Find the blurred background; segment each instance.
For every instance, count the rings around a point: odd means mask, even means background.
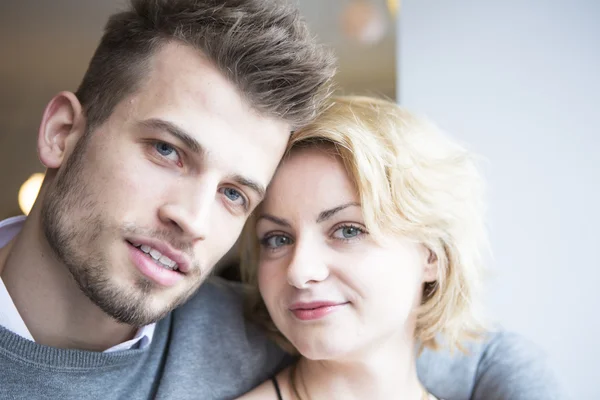
[[[485,158],[484,169],[489,182],[490,230],[494,254],[487,283],[486,300],[491,318],[507,329],[524,334],[544,349],[571,398],[600,399],[599,365],[600,357],[598,310],[600,303],[600,260],[595,252],[600,222],[600,138],[600,77],[600,2],[592,0],[504,0],[469,1],[465,0],[357,0],[298,0],[301,9],[315,34],[334,49],[339,59],[338,86],[343,93],[377,94],[395,99],[415,112],[424,114]],[[44,172],[36,154],[36,136],[44,106],[57,91],[77,89],[109,15],[122,7],[122,0],[90,0],[18,1],[0,0],[0,219],[22,213],[18,201],[19,189],[32,174]],[[35,183],[25,186],[22,193],[35,192]]]
[[[400,102],[411,109],[425,114],[485,158],[484,167],[489,186],[489,227],[494,254],[487,286],[487,299],[490,315],[507,329],[525,334],[545,350],[572,399],[600,399],[600,260],[596,253],[600,222],[600,74],[600,2],[593,0],[526,0],[480,1],[404,0],[400,16],[398,48],[398,90]]]

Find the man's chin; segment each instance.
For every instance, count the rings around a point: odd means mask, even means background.
[[[118,275],[117,271],[127,271],[124,265],[122,268],[110,271],[105,269],[102,275],[87,274],[83,280],[83,274],[78,275],[76,280],[80,283],[80,288],[89,299],[94,303],[106,314],[121,323],[139,327],[159,321],[169,314],[172,310],[186,301],[195,291],[197,286],[184,285],[188,281],[182,281],[177,286],[166,287],[135,271],[128,271],[131,273]]]
[[[111,317],[118,322],[132,326],[139,327],[156,322],[164,318],[174,307],[177,302],[172,296],[168,296],[153,285],[142,285],[141,288],[138,281],[137,283],[127,288],[119,288],[115,286],[108,288],[106,286],[93,288],[85,293],[103,312]]]
[[[103,311],[117,321],[121,323],[136,327],[140,327],[157,322],[167,316],[171,310],[170,308],[165,308],[161,310],[153,309],[146,304],[138,304],[133,307],[122,307],[118,308],[114,307],[103,307],[99,305]]]

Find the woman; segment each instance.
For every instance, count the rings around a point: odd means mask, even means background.
[[[457,347],[464,338],[477,336],[481,329],[474,308],[480,280],[481,256],[486,243],[483,219],[482,182],[470,154],[430,124],[415,117],[391,102],[367,97],[335,98],[330,107],[311,125],[294,134],[288,150],[263,202],[246,225],[242,247],[242,273],[249,288],[248,315],[266,330],[289,352],[300,356],[295,364],[247,394],[241,399],[434,399],[418,381],[415,362],[418,351],[424,346],[434,348],[441,344]]]

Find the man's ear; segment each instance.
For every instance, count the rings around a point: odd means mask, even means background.
[[[423,273],[423,282],[428,283],[435,282],[438,278],[438,273],[439,263],[437,255],[430,249],[426,247],[426,257],[427,257]]]
[[[76,96],[71,92],[63,91],[53,97],[46,107],[43,116],[38,135],[38,155],[43,165],[50,169],[54,169],[58,168],[70,153],[79,139],[81,138],[85,130],[85,119],[82,113],[82,108],[80,103]]]

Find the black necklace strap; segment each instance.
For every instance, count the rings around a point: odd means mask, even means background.
[[[271,378],[271,380],[275,389],[278,399],[279,400],[283,400],[283,397],[282,397],[279,385],[275,376]]]

